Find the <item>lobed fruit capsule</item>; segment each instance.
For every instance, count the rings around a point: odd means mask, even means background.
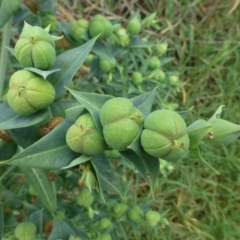
[[[112,223],[111,220],[105,217],[101,219],[98,223],[98,229],[101,230],[106,230],[112,227]]]
[[[10,106],[17,114],[22,115],[29,115],[34,113],[39,110],[47,108],[51,104],[52,104],[55,98],[55,90],[51,84],[51,83],[44,79],[40,76],[36,74],[26,70],[19,70],[13,74],[10,80],[9,85],[9,90],[7,94],[7,101]]]
[[[35,236],[37,228],[36,228],[35,224],[28,222],[22,222],[18,224],[14,230],[14,234],[17,239],[20,240],[35,240]]]
[[[76,21],[75,21],[70,24],[70,28],[69,31],[71,36],[78,42],[82,44],[85,42],[85,38],[84,40],[83,35],[87,32],[89,25],[89,21],[84,19],[80,19]]]
[[[53,64],[56,58],[55,48],[55,44],[53,39],[51,35],[47,31],[40,27],[36,26],[31,26],[25,22],[25,24],[21,34],[15,46],[15,55],[17,59],[23,66],[28,67],[34,67],[43,70],[50,68]]]
[[[97,155],[103,153],[106,149],[107,146],[103,137],[98,131],[95,126],[93,119],[90,113],[86,113],[88,114],[84,114],[78,118],[76,122],[68,129],[66,136],[66,141],[68,146],[74,151],[79,153],[83,153],[89,155]]]
[[[112,210],[113,212],[113,216],[114,214],[115,218],[121,218],[126,212],[128,208],[128,205],[123,203],[119,203],[115,205]]]
[[[88,188],[85,188],[81,190],[76,199],[76,203],[81,206],[86,207],[86,208],[91,206],[94,201],[94,197],[93,196],[89,190]]]
[[[155,227],[161,219],[161,216],[157,211],[149,210],[145,213],[145,218],[148,223],[151,227]]]
[[[116,65],[117,63],[115,58],[114,57],[110,59],[108,59],[100,57],[99,60],[99,68],[102,72],[107,73],[111,71]]]
[[[126,150],[128,146],[132,143],[137,136],[139,132],[144,119],[143,113],[133,105],[133,103],[128,99],[118,97],[106,101],[100,110],[99,114],[100,120],[103,126],[103,134],[107,144],[114,150],[122,151]]]
[[[161,62],[158,57],[154,56],[152,57],[148,60],[148,65],[149,69],[153,70],[159,68],[161,66]]]
[[[140,84],[143,82],[143,78],[141,73],[139,72],[134,72],[132,75],[132,81],[135,85],[139,85]]]
[[[158,110],[149,114],[144,123],[144,129],[141,135],[141,144],[145,151],[149,154],[155,157],[161,158],[168,161],[172,161],[180,159],[186,155],[189,148],[189,138],[186,132],[186,124],[182,117],[177,113],[171,110]]]
[[[124,47],[130,44],[130,37],[127,32],[126,29],[122,28],[119,29],[114,32],[113,39],[114,43],[118,46],[122,46]]]
[[[139,207],[138,206],[131,208],[128,212],[128,218],[132,221],[136,223],[140,222],[142,219],[142,209]]]
[[[130,20],[127,25],[127,30],[129,33],[129,34],[133,35],[137,35],[141,30],[141,25],[140,21],[136,18],[134,18]]]
[[[42,24],[43,28],[45,28],[49,26],[50,24],[50,32],[54,32],[57,28],[57,20],[55,16],[56,15],[48,14],[46,16],[45,14],[42,18]]]
[[[112,35],[113,29],[112,23],[108,20],[102,15],[97,15],[91,19],[89,26],[89,33],[91,37],[94,37],[100,34],[99,39],[103,39],[107,38]]]

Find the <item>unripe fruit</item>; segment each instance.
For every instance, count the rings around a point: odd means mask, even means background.
[[[121,203],[116,204],[113,208],[113,213],[115,217],[116,218],[120,218],[124,215],[128,208],[128,205]]]
[[[134,207],[128,211],[128,218],[132,221],[136,223],[140,222],[142,219],[142,209],[139,207]]]
[[[106,230],[112,227],[112,223],[111,220],[105,217],[101,219],[98,223],[98,229],[101,230]]]
[[[100,120],[103,126],[103,131],[104,137],[107,143],[111,148],[115,150],[122,151],[126,150],[128,146],[132,143],[137,136],[139,132],[144,119],[142,112],[138,109],[134,107],[133,103],[128,99],[118,97],[107,101],[104,104],[100,110],[99,114]]]
[[[94,55],[90,53],[90,55],[89,53],[84,62],[86,65],[91,65],[92,62],[95,57],[95,55]]]
[[[98,239],[96,240],[112,240],[112,238],[110,234],[106,233],[102,234],[96,238]]]
[[[141,30],[141,25],[140,21],[136,18],[134,18],[130,20],[127,25],[127,31],[132,35],[137,35]]]
[[[178,76],[173,75],[169,77],[169,81],[170,85],[174,85],[173,86],[177,84],[179,79],[178,80]]]
[[[108,20],[102,15],[96,15],[90,22],[89,29],[89,33],[91,37],[94,37],[100,34],[99,39],[103,39],[107,38],[112,35],[113,29],[112,23]]]
[[[165,78],[166,80],[166,75],[163,70],[159,69],[155,69],[150,75],[150,77],[155,79],[160,82],[164,82]]]
[[[143,78],[141,73],[139,72],[134,72],[132,75],[132,81],[135,85],[139,85],[140,84],[143,82]]]
[[[116,63],[117,63],[115,58],[113,57],[112,59],[108,59],[100,57],[99,60],[99,68],[102,72],[107,73],[111,71],[116,65]]]
[[[105,154],[108,158],[117,158],[121,156],[121,154],[116,150],[107,150],[106,149]]]
[[[43,28],[45,28],[49,26],[50,24],[50,32],[54,32],[56,30],[57,26],[57,20],[55,16],[51,14],[48,14],[42,17],[42,24]]]
[[[149,210],[145,213],[145,218],[148,223],[151,227],[155,227],[160,220],[161,218],[161,216],[157,211]]]
[[[87,32],[89,25],[89,21],[88,21],[84,19],[80,19],[80,20],[75,21],[70,24],[70,31],[69,29],[70,34],[76,41],[80,43],[84,43],[85,41],[83,37],[83,35],[86,31]]]
[[[119,46],[123,46],[124,47],[130,44],[130,37],[127,32],[126,29],[122,28],[119,29],[114,33],[113,38],[115,44]]]
[[[8,103],[13,110],[20,115],[29,115],[34,113],[39,110],[47,108],[51,104],[52,104],[55,98],[55,90],[51,84],[51,83],[44,79],[40,76],[36,74],[26,70],[19,70],[13,74],[10,80],[9,85],[9,90],[7,94],[7,99]]]
[[[96,128],[92,117],[91,114],[87,113],[79,117],[75,123],[75,124],[70,127],[67,132],[66,137],[66,141],[68,146],[74,151],[79,153],[83,153],[89,155],[97,155],[103,153],[106,149],[106,144],[103,137],[98,131]]]
[[[19,224],[18,224],[15,229],[14,231],[15,237],[19,240],[34,240],[35,238],[36,230],[37,230],[35,225],[33,223],[27,222],[23,222]]]
[[[161,65],[161,61],[155,56],[151,57],[148,61],[148,65],[149,69],[153,70],[159,68]]]
[[[43,70],[50,68],[53,64],[56,58],[55,48],[55,44],[53,39],[51,35],[47,31],[40,27],[36,26],[32,26],[26,23],[25,24],[23,30],[15,46],[15,55],[17,59],[23,66],[28,67],[34,67]]]
[[[157,45],[156,44],[155,50],[156,50],[158,54],[162,55],[166,53],[168,48],[168,46],[167,42],[163,42],[165,43],[161,43]]]
[[[189,138],[186,132],[186,124],[182,117],[177,113],[171,110],[158,110],[149,114],[144,123],[144,129],[141,136],[141,144],[145,151],[149,154],[155,157],[161,158],[168,161],[172,161],[177,160],[185,156],[188,150],[189,146]]]
[[[88,188],[85,188],[81,190],[76,199],[76,203],[81,206],[86,207],[86,208],[91,206],[94,201],[94,197],[93,196],[89,190]]]

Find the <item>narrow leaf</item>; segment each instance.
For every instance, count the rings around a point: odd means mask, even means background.
[[[66,133],[69,127],[73,124],[73,120],[64,120],[52,131],[44,137],[39,140],[32,145],[13,157],[11,160],[4,162],[4,163],[13,165],[31,167],[50,169],[59,169],[70,164],[71,161],[77,158],[79,154],[72,151],[66,144]]]
[[[27,116],[21,116],[15,113],[10,107],[7,102],[8,101],[4,101],[1,105],[0,103],[0,130],[9,129],[13,129],[26,127],[34,125],[39,123],[50,117],[48,109],[42,110],[35,113],[31,115]]]
[[[212,116],[208,121],[209,121],[220,118],[220,116],[222,112],[222,110],[225,105],[222,105],[218,107],[218,108]]]
[[[194,106],[189,109],[185,111],[181,111],[177,113],[181,115],[183,119],[187,119],[186,118],[190,112],[191,112],[194,107]]]
[[[92,48],[97,38],[95,37],[89,41],[84,44],[80,46],[67,51],[58,56],[52,68],[52,69],[56,69],[60,68],[61,70],[52,74],[48,78],[48,79],[53,85],[56,91],[56,98],[57,100],[63,97],[66,91],[65,87],[63,86],[68,86],[72,80],[73,77],[81,66],[85,60]]]
[[[113,97],[109,95],[105,95],[93,93],[79,92],[74,90],[68,89],[70,92],[76,99],[78,101],[89,111],[93,118],[95,124],[98,130],[98,131],[102,132],[102,126],[100,122],[99,115],[99,111],[104,103],[108,100],[112,98],[114,98]]]
[[[10,53],[14,56],[15,56],[15,52],[14,48],[9,47],[5,46],[5,48],[7,48]]]
[[[75,166],[77,166],[88,161],[92,159],[92,156],[87,155],[83,154],[81,156],[74,160],[68,165],[64,167],[60,168],[62,169],[66,169],[71,168]]]
[[[39,209],[41,210],[38,210],[30,214],[29,219],[28,217],[29,222],[30,222],[34,223],[37,228],[37,233],[40,233],[38,234],[42,233],[43,223],[43,209]]]
[[[99,56],[100,57],[105,58],[111,60],[113,56],[108,46],[107,48],[103,43],[102,41],[96,41],[92,49],[92,52]]]
[[[36,73],[40,75],[45,79],[48,78],[46,77],[53,73],[61,70],[60,68],[56,69],[52,69],[52,68],[49,70],[45,71],[35,68],[31,67],[27,67],[23,69]]]
[[[86,108],[77,101],[75,100],[69,100],[67,101],[61,101],[57,102],[64,108],[66,114],[66,118],[71,119],[75,119],[79,117],[83,112],[85,109]]]
[[[207,130],[211,128],[212,125],[204,120],[203,119],[199,119],[187,127],[187,131],[190,141],[190,148],[194,148],[198,146],[200,142]]]
[[[50,212],[50,213],[54,213],[57,207],[57,204],[56,193],[52,184],[48,178],[46,171],[43,169],[35,168],[31,168],[24,166],[20,168],[21,172],[23,173],[26,180],[29,185],[32,185],[37,194],[38,198],[40,199],[42,203]]]

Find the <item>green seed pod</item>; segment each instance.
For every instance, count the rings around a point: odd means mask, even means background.
[[[17,114],[22,115],[29,115],[34,113],[39,110],[47,108],[51,104],[52,104],[55,98],[55,90],[51,84],[51,83],[44,79],[40,76],[36,74],[26,70],[19,70],[13,74],[10,80],[9,85],[9,90],[7,94],[7,101],[10,106]]]
[[[19,39],[15,46],[15,55],[17,59],[23,66],[28,67],[34,67],[43,70],[50,68],[53,64],[56,58],[55,48],[55,44],[53,39],[51,35],[47,31],[40,27],[36,26],[31,26],[25,22],[25,24]]]
[[[50,24],[50,32],[54,32],[57,28],[57,20],[55,16],[56,15],[48,14],[42,17],[42,27],[45,28],[49,26]]]
[[[141,73],[139,72],[134,72],[132,75],[132,81],[135,85],[139,85],[140,84],[143,82],[143,78]]]
[[[88,55],[85,60],[84,63],[87,65],[91,65],[91,64],[95,57],[96,56],[92,54],[88,54]]]
[[[127,204],[119,203],[115,205],[112,210],[113,212],[114,217],[118,219],[122,217],[126,212],[128,208],[128,205]]]
[[[110,234],[106,233],[102,234],[97,237],[97,240],[112,240],[112,238]]]
[[[98,223],[98,229],[101,230],[106,230],[111,228],[112,227],[112,223],[111,220],[105,217],[101,219]]]
[[[35,224],[28,222],[23,222],[19,224],[18,224],[14,230],[14,234],[17,239],[20,240],[34,240],[37,228],[36,228]]]
[[[127,30],[129,33],[129,34],[133,35],[137,35],[141,30],[141,25],[140,21],[136,18],[134,18],[130,20],[127,25]]]
[[[86,41],[83,37],[83,35],[87,32],[89,25],[89,21],[88,21],[84,19],[80,19],[80,20],[75,21],[70,24],[70,29],[69,31],[71,36],[78,42],[82,44]]]
[[[169,81],[170,85],[174,86],[177,85],[178,81],[179,81],[178,76],[173,75],[169,77]]]
[[[168,161],[174,161],[180,159],[185,156],[189,148],[189,138],[186,132],[186,124],[182,117],[177,113],[171,110],[157,110],[148,115],[144,123],[144,129],[141,136],[141,144],[145,151],[149,154],[155,157],[161,158]]]
[[[126,150],[128,146],[132,143],[137,136],[139,132],[144,119],[142,112],[138,109],[134,107],[133,103],[129,100],[121,97],[117,97],[109,100],[103,105],[99,112],[100,120],[103,126],[103,131],[104,137],[107,143],[111,148],[115,150],[122,151]]]
[[[94,197],[93,196],[89,190],[88,188],[85,188],[81,190],[76,199],[76,203],[80,206],[82,206],[86,208],[90,207],[94,201]]]
[[[111,59],[101,58],[100,56],[99,61],[99,68],[102,72],[107,73],[111,71],[116,65],[116,63],[117,63],[115,58],[114,57]]]
[[[142,219],[142,209],[139,207],[138,206],[131,208],[128,212],[128,218],[133,222],[137,223],[141,221]]]
[[[130,44],[131,39],[130,38],[130,37],[127,32],[126,29],[122,28],[119,29],[114,33],[113,38],[114,43],[118,46],[122,46],[124,47]]]
[[[161,66],[161,62],[158,57],[154,56],[152,57],[148,60],[148,65],[149,69],[153,70],[159,68]]]
[[[164,82],[166,78],[166,75],[163,70],[159,69],[155,69],[150,75],[150,77],[155,79],[160,82]]]
[[[103,39],[107,38],[112,35],[113,29],[112,23],[108,20],[102,15],[96,15],[90,22],[89,29],[89,33],[91,37],[94,37],[100,34],[99,39]]]
[[[156,44],[155,50],[156,50],[158,54],[162,55],[166,53],[168,48],[168,43],[166,42],[162,43],[161,43],[157,45]]]
[[[121,156],[121,154],[116,150],[107,150],[106,149],[105,154],[108,158],[117,158]]]
[[[222,119],[215,119],[208,121],[212,126],[205,134],[203,139],[207,142],[211,144],[228,144],[234,141],[239,137],[240,133],[240,125],[235,124]]]
[[[161,219],[161,216],[157,211],[149,210],[145,213],[145,218],[148,223],[151,227],[155,227]]]
[[[106,144],[102,135],[97,130],[92,117],[91,114],[88,113],[81,116],[77,119],[76,123],[69,128],[66,135],[66,141],[68,146],[74,151],[79,153],[83,153],[89,155],[97,155],[103,153],[106,149]]]

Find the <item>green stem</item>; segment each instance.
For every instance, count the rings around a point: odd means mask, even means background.
[[[1,48],[0,67],[0,98],[1,100],[4,86],[6,70],[8,62],[8,51],[6,47],[4,46],[9,46],[10,39],[11,35],[11,28],[13,20],[12,16],[9,21],[4,25],[3,34],[3,36]]]

